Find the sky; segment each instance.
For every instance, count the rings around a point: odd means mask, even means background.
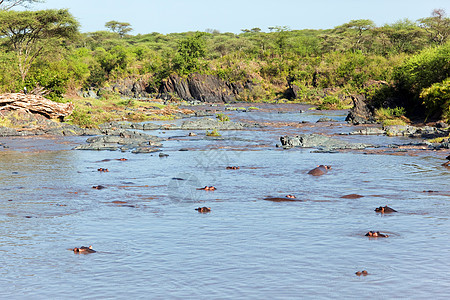
[[[369,19],[379,26],[392,23],[407,18],[414,21],[420,18],[429,17],[434,8],[443,8],[450,16],[450,0],[225,0],[221,1],[207,0],[72,0],[45,0],[44,4],[34,4],[33,9],[67,8],[77,19],[81,23],[81,32],[90,32],[102,30],[106,30],[105,23],[112,20],[130,23],[133,30],[130,34],[143,34],[157,32],[164,34],[177,32],[198,31],[213,29],[223,32],[240,33],[242,29],[249,29],[257,27],[268,33],[268,27],[275,26],[287,26],[290,30],[311,29],[329,29],[356,19]]]

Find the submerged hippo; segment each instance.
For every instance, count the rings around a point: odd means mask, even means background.
[[[96,185],[98,186],[94,186],[91,188],[99,190],[104,189],[107,187],[100,185]]]
[[[237,166],[229,166],[225,168],[228,170],[237,170],[240,168]]]
[[[390,235],[380,233],[379,231],[369,231],[369,232],[365,234],[365,236],[372,237],[387,237]]]
[[[76,247],[72,249],[74,252],[75,253],[94,253],[97,251],[93,250],[92,246],[87,247],[83,246],[79,248]]]
[[[381,206],[377,208],[376,207],[375,212],[382,213],[390,213],[397,212],[397,211],[387,206],[381,207],[383,206]]]
[[[320,165],[315,168],[309,171],[308,174],[315,176],[320,176],[326,174],[331,168],[331,166],[325,165]]]
[[[209,207],[201,207],[194,209],[196,210],[200,213],[206,213],[211,212],[211,208]]]
[[[355,274],[358,276],[362,276],[360,275],[364,276],[367,276],[368,274],[369,273],[365,270],[361,271],[357,271]]]
[[[198,190],[205,190],[210,191],[214,191],[217,189],[213,186],[205,186],[205,187],[197,189]]]
[[[296,197],[292,195],[286,195],[286,197],[267,197],[263,199],[267,201],[278,202],[294,202],[296,201],[301,202],[301,200],[296,200]]]

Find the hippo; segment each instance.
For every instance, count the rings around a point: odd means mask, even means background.
[[[211,212],[211,208],[209,207],[199,207],[194,210],[196,210],[200,213],[207,213]]]
[[[98,186],[94,186],[91,188],[99,190],[106,188],[107,187],[100,185],[96,185]]]
[[[367,271],[365,270],[361,271],[357,271],[355,274],[358,276],[362,276],[360,275],[365,276],[369,275]]]
[[[225,168],[228,170],[237,170],[240,168],[237,166],[229,166]]]
[[[309,171],[308,174],[315,176],[320,176],[326,174],[331,168],[331,166],[325,165],[318,165],[317,167]]]
[[[364,197],[364,196],[357,194],[350,194],[342,196],[339,198],[350,199],[356,199]]]
[[[109,172],[109,170],[105,168],[98,168],[97,171],[102,172]]]
[[[205,187],[197,189],[198,190],[205,190],[210,191],[214,191],[217,189],[213,186],[205,186]]]
[[[297,200],[295,199],[296,197],[291,195],[287,195],[287,196],[283,198],[284,197],[267,197],[263,199],[267,201],[278,202],[292,202],[296,201],[301,202],[301,200]],[[290,196],[292,197],[289,197]]]
[[[380,213],[390,213],[397,212],[397,211],[387,206],[381,207],[383,206],[381,206],[377,208],[376,207],[375,212]]]
[[[386,237],[386,238],[390,235],[380,233],[379,231],[369,231],[369,232],[365,234],[365,236],[372,237]]]
[[[87,247],[83,246],[79,248],[76,247],[72,249],[74,253],[95,253],[96,251],[92,249],[92,246]]]

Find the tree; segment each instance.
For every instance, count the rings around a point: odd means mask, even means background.
[[[363,50],[363,44],[367,41],[368,33],[375,27],[375,23],[373,21],[366,19],[361,19],[357,20],[352,20],[349,22],[339,26],[333,30],[337,33],[342,33],[345,35],[347,35],[351,43],[353,43],[352,50]]]
[[[120,37],[121,38],[122,38],[129,32],[133,30],[130,23],[123,22],[119,22],[114,20],[106,23],[105,26],[107,28],[113,32],[118,33]]]
[[[41,11],[0,11],[0,38],[4,38],[4,43],[17,54],[18,64],[23,83],[24,82],[30,68],[35,60],[44,52],[52,50],[52,45],[59,44],[65,39],[73,39],[78,32],[79,24],[67,10],[43,10]]]
[[[382,27],[374,29],[374,35],[379,38],[372,44],[382,44],[382,48],[384,54],[389,53],[400,53],[404,52],[409,53],[413,53],[423,48],[426,38],[424,29],[420,28],[416,23],[406,19],[405,19],[390,25],[385,25]]]
[[[196,32],[194,35],[187,37],[182,40],[178,41],[177,54],[174,59],[174,66],[177,71],[181,74],[187,74],[198,70],[199,66],[199,59],[206,55],[206,43],[204,39],[204,33],[200,32]]]
[[[432,17],[424,18],[418,20],[422,27],[429,33],[431,41],[436,43],[442,45],[446,42],[450,35],[450,18],[446,17],[446,13],[444,9],[434,9],[431,16]]]
[[[16,6],[25,6],[25,7],[33,3],[38,2],[43,2],[43,0],[0,0],[0,10],[9,10],[12,8]]]

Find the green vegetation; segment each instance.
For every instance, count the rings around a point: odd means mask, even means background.
[[[214,129],[211,131],[206,131],[206,136],[219,137],[222,135],[216,130],[218,129]]]
[[[219,114],[216,114],[216,118],[220,121],[223,122],[230,121],[229,117],[226,115],[221,113],[217,113]]]
[[[108,30],[81,34],[77,32],[78,24],[66,10],[47,10],[38,12],[1,10],[0,17],[0,92],[13,92],[21,90],[25,86],[30,90],[36,87],[41,87],[48,91],[51,99],[59,100],[65,95],[73,95],[81,88],[96,88],[111,87],[122,80],[143,81],[148,87],[147,92],[157,93],[162,82],[172,73],[184,77],[194,72],[213,75],[234,85],[245,87],[239,95],[241,101],[282,102],[295,95],[295,101],[307,102],[314,105],[319,109],[340,109],[350,107],[350,95],[363,94],[377,107],[385,108],[404,107],[406,114],[411,115],[425,109],[429,117],[449,118],[448,81],[450,70],[450,21],[443,10],[434,10],[430,17],[420,19],[415,22],[407,19],[378,27],[370,20],[353,20],[332,29],[322,30],[293,30],[283,26],[270,27],[267,33],[259,28],[243,29],[241,34],[223,33],[217,31],[174,33],[164,35],[156,32],[131,36],[131,24],[112,20],[105,25]],[[80,108],[72,118],[82,123],[96,122]],[[107,101],[114,102],[109,94],[103,94]],[[140,119],[139,111],[129,117]],[[19,34],[21,27],[28,34]],[[15,1],[7,1],[2,4],[11,4]],[[35,1],[20,1],[24,4]]]
[[[402,107],[396,107],[394,108],[380,108],[376,109],[375,113],[375,117],[381,122],[383,126],[396,125],[404,125],[409,124],[410,120],[404,116],[406,112],[406,110]]]

